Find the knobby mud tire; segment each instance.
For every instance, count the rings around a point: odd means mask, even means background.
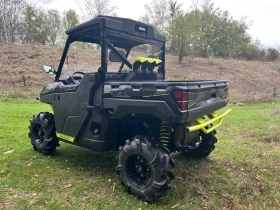
[[[29,132],[29,136],[31,140],[31,144],[33,145],[34,150],[47,155],[52,153],[55,152],[57,146],[59,146],[58,141],[56,134],[55,123],[53,114],[46,112],[40,112],[40,113],[33,115],[32,119],[30,121]]]
[[[149,202],[156,202],[170,187],[170,182],[174,177],[171,170],[172,162],[168,154],[159,148],[156,148],[150,145],[150,143],[141,141],[138,139],[134,139],[134,140],[126,142],[125,146],[120,149],[118,164],[116,170],[119,175],[121,182],[126,188],[128,192],[137,196]],[[128,175],[127,172],[128,169],[127,162],[129,158],[135,156],[139,156],[147,162],[147,167],[150,171],[150,176],[149,181],[145,182],[145,186],[136,186]]]

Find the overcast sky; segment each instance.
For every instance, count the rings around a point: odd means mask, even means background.
[[[228,10],[234,19],[239,19],[243,16],[247,16],[247,22],[253,22],[249,32],[254,39],[258,39],[266,46],[271,46],[280,47],[280,30],[279,26],[280,16],[280,0],[212,0],[216,7],[220,7],[224,11]],[[137,20],[139,16],[143,15],[145,11],[144,6],[147,3],[151,2],[153,0],[143,0],[139,1],[125,0],[111,0],[112,4],[114,4],[118,7],[117,14],[121,17],[125,17],[135,19]],[[73,9],[78,10],[75,0],[28,0],[42,5],[47,8],[57,9],[62,12],[68,9]],[[192,3],[192,0],[179,0],[177,1],[183,3],[184,10],[187,11]]]

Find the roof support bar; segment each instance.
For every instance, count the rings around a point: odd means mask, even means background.
[[[122,60],[124,64],[125,64],[131,69],[132,69],[132,65],[124,56],[119,53],[111,43],[107,40],[106,41],[108,46],[115,54],[115,56],[116,54],[118,58]]]
[[[124,62],[123,61],[120,67],[118,72],[121,72],[124,66]],[[131,49],[126,49],[126,60],[129,54]]]
[[[107,72],[107,62],[108,54],[106,40],[106,33],[104,28],[102,28],[101,35],[101,69],[103,72]]]
[[[62,68],[63,68],[63,64],[64,64],[67,53],[69,49],[69,47],[72,41],[71,42],[71,38],[73,37],[69,36],[66,42],[62,56],[62,57],[60,61],[58,69],[56,74],[55,81],[58,81],[61,74]]]

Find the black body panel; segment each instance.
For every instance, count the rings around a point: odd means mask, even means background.
[[[90,97],[90,90],[94,85],[99,73],[86,73],[81,81],[80,85],[71,85],[71,87],[76,87],[68,91],[69,85],[65,85],[61,82],[57,82],[47,85],[43,90],[41,94],[41,101],[45,103],[51,104],[54,112],[55,118],[56,132],[68,136],[75,138],[74,144],[94,150],[99,151],[108,150],[112,150],[114,145],[113,142],[115,138],[106,138],[115,133],[107,133],[108,121],[101,113],[99,109],[102,105],[102,94],[103,86],[98,84],[94,91],[93,96]],[[93,133],[96,125],[100,130],[95,134]],[[89,98],[93,98],[90,104]],[[79,135],[80,130],[84,131]],[[94,104],[94,108],[92,108],[91,104]],[[107,143],[105,139],[110,139]],[[89,111],[90,113],[88,118]]]
[[[145,44],[152,44],[160,46],[165,43],[165,37],[160,34],[152,27],[148,25],[141,22],[136,21],[129,19],[116,17],[102,16],[98,16],[86,22],[67,30],[66,33],[67,35],[72,36],[73,41],[82,40],[88,42],[96,43],[101,42],[101,28],[106,28],[106,33],[111,43],[116,47],[124,48],[128,48],[136,45]]]
[[[202,116],[213,112],[225,106],[228,102],[228,81],[164,81],[162,82],[156,81],[154,82],[106,82],[104,86],[104,96],[103,105],[105,109],[111,109],[115,113],[110,117],[113,118],[120,119],[129,114],[149,114],[157,116],[160,119],[169,122],[188,122]],[[188,109],[185,111],[181,111],[176,104],[172,96],[173,91],[177,91],[178,90],[183,90],[188,92]]]

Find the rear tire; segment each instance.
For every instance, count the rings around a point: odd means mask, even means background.
[[[134,139],[131,141],[127,141],[124,147],[120,149],[118,164],[116,170],[119,175],[121,182],[126,188],[128,192],[133,194],[149,202],[154,202],[158,200],[170,187],[169,183],[174,177],[171,171],[171,167],[170,162],[172,162],[168,154],[162,151],[161,149],[151,146],[149,142],[143,142],[138,139]]]
[[[57,146],[59,146],[57,137],[56,136],[56,132],[54,118],[53,114],[46,112],[40,112],[40,113],[33,115],[32,119],[30,121],[29,132],[29,136],[31,140],[31,143],[35,151],[39,151],[40,153],[49,154],[55,152]]]
[[[196,157],[201,158],[207,157],[215,148],[215,143],[217,142],[217,138],[215,136],[214,132],[211,132],[208,134],[203,133],[201,130],[199,132],[198,139],[193,142],[192,142],[185,147],[185,151],[182,153],[187,156],[192,156]]]

